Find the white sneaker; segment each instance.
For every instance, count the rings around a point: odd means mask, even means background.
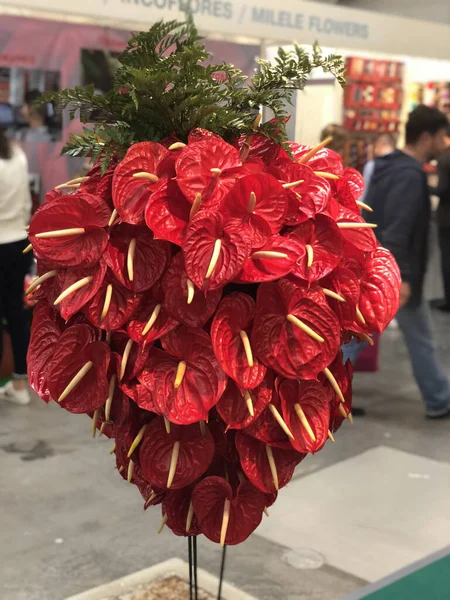
[[[13,404],[20,405],[28,405],[31,400],[28,388],[25,389],[17,390],[13,387],[12,381],[9,381],[6,385],[0,388],[0,399],[5,400]]]

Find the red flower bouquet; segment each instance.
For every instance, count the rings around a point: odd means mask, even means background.
[[[297,71],[292,72],[292,57],[276,69],[265,63],[248,88],[231,66],[200,66],[206,56],[192,25],[180,30],[173,24],[158,24],[147,34],[135,35],[123,56],[114,91],[97,97],[89,89],[64,91],[59,103],[79,110],[86,121],[93,110],[105,112],[104,120],[70,140],[64,151],[73,155],[88,154],[96,160],[91,172],[50,192],[30,223],[29,236],[40,274],[31,287],[37,300],[28,355],[30,384],[45,402],[54,401],[69,412],[89,414],[93,430],[113,439],[117,469],[144,497],[144,507],[160,504],[164,523],[177,535],[203,535],[220,544],[240,544],[257,528],[266,509],[292,477],[297,464],[333,439],[345,419],[351,420],[351,366],[342,362],[341,344],[353,337],[369,340],[372,333],[384,330],[398,309],[400,276],[392,256],[378,244],[371,225],[362,220],[358,200],[363,190],[362,178],[353,170],[343,168],[340,158],[323,144],[313,148],[286,142],[281,99],[292,93],[282,87],[300,88],[304,82],[305,55],[297,48]],[[257,107],[262,103],[274,109],[275,120],[260,124]],[[319,58],[309,67],[322,66],[339,74],[339,60]],[[186,51],[198,68],[190,75]]]

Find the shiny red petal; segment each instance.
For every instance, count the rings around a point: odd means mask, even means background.
[[[169,263],[171,251],[169,243],[161,240],[154,240],[151,232],[145,227],[135,227],[124,224],[114,229],[104,254],[104,259],[120,283],[129,289],[137,293],[147,290],[159,279]],[[136,239],[136,244],[133,262],[133,281],[130,280],[127,263],[129,249],[131,240]]]
[[[139,307],[128,323],[127,328],[128,333],[133,340],[141,344],[148,344],[159,338],[166,333],[178,325],[177,321],[169,316],[163,305],[163,295],[153,289],[145,294]],[[143,332],[147,327],[150,319],[154,318],[157,310],[157,316],[147,333],[143,336]],[[157,283],[155,287],[160,287]]]
[[[48,374],[50,362],[53,357],[56,345],[58,340],[61,335],[61,331],[58,316],[54,309],[45,302],[40,301],[34,309],[30,340],[27,356],[28,372],[28,380],[31,387],[47,404],[51,399],[51,395],[48,386]]]
[[[169,353],[153,348],[142,371],[138,375],[139,381],[150,391],[156,412],[163,415],[173,423],[185,425],[208,419],[208,411],[216,404],[218,397],[218,383],[215,371],[207,359],[200,354],[194,355],[195,361],[187,364],[185,375],[178,389],[174,387],[178,366],[181,361],[172,357]]]
[[[160,168],[165,158],[169,156],[169,151],[161,145],[153,142],[141,142],[131,146],[125,157],[116,168],[113,179],[112,190],[114,204],[123,222],[136,225],[144,222],[144,210],[156,184],[148,179],[136,178],[132,176],[137,173],[146,172],[162,178],[165,174]]]
[[[293,237],[285,237],[277,235],[268,239],[265,245],[256,251],[253,251],[249,258],[244,263],[242,269],[233,281],[240,283],[257,283],[275,280],[287,275],[297,269],[296,263],[301,261],[306,252],[304,244]],[[273,258],[267,256],[262,258],[258,257],[258,252],[277,252],[288,256]]]
[[[104,280],[107,268],[105,261],[101,260],[98,264],[94,266],[86,268],[80,268],[62,269],[58,271],[55,284],[59,295],[70,287],[70,286],[86,277],[92,277],[91,281],[62,300],[58,305],[63,319],[67,321],[74,314],[83,309],[99,290]]]
[[[167,525],[176,536],[190,536],[199,535],[201,532],[196,516],[193,514],[189,530],[187,530],[188,514],[191,506],[193,486],[191,486],[178,490],[168,490],[162,503],[162,513],[168,517]]]
[[[219,202],[234,183],[236,175],[228,176],[226,171],[242,165],[237,149],[217,137],[209,137],[192,144],[183,149],[176,161],[177,182],[184,195],[192,203],[199,192],[204,200],[209,200],[213,197],[215,202]],[[219,169],[223,172],[220,175],[213,173],[210,169]]]
[[[188,305],[188,277],[185,268],[183,254],[180,253],[174,256],[167,270],[162,283],[164,294],[164,307],[168,314],[178,321],[190,327],[203,326],[210,318],[216,309],[223,291],[219,288],[206,293],[195,287],[192,301]]]
[[[100,259],[108,241],[108,236],[103,227],[109,222],[86,199],[87,195],[79,193],[70,196],[70,202],[66,196],[57,198],[50,203],[43,204],[36,212],[31,221],[29,233],[29,238],[38,256],[51,264],[61,267],[85,267],[93,265]],[[35,234],[74,228],[85,228],[85,233],[60,237],[44,238],[38,238]],[[101,202],[97,198],[97,203]]]
[[[343,267],[338,267],[324,279],[320,280],[319,285],[324,288],[336,293],[343,298],[345,302],[340,301],[328,296],[326,300],[337,316],[342,328],[347,329],[351,327],[356,318],[356,307],[359,306],[360,286],[358,277],[350,270]]]
[[[136,310],[140,304],[142,295],[133,293],[119,283],[109,270],[100,287],[94,296],[90,300],[84,310],[84,312],[91,323],[96,326],[107,331],[119,329],[124,326]],[[109,293],[108,286],[111,286],[111,298],[108,310],[102,319],[102,314],[105,307],[105,301]]]
[[[179,441],[180,446],[177,464],[171,489],[180,489],[195,481],[208,469],[214,454],[214,442],[210,432],[206,428],[204,437],[197,424],[181,427],[171,425],[171,433],[167,433],[163,418],[157,418],[148,426],[143,440],[139,448],[139,460],[143,476],[153,485],[163,489],[167,488],[167,483],[174,444]]]
[[[266,374],[266,367],[253,356],[253,366],[249,365],[241,335],[242,331],[248,339],[251,335],[251,328],[255,311],[255,301],[249,296],[242,293],[233,293],[223,299],[216,312],[211,327],[211,338],[214,352],[223,370],[243,389],[255,388],[260,384]]]
[[[356,203],[360,198],[364,189],[364,178],[359,172],[352,168],[343,169],[340,179],[332,182],[336,196],[340,204],[359,215],[360,209]]]
[[[261,284],[258,290],[256,312],[251,341],[256,355],[262,362],[285,377],[295,379],[314,379],[334,358],[339,348],[340,332],[339,323],[334,313],[329,307],[322,292],[314,292],[302,289],[286,279],[278,282]],[[308,326],[325,341],[319,342],[287,320],[289,313]]]
[[[341,156],[332,150],[326,148],[322,148],[306,163],[308,167],[312,168],[315,171],[327,172],[339,175],[342,173],[343,169],[342,160]],[[299,160],[310,151],[313,147],[290,142],[289,144],[293,157],[297,160]]]
[[[192,498],[195,512],[203,534],[212,541],[218,543],[220,539],[224,510],[225,500],[230,500],[230,515],[225,540],[225,545],[236,545],[248,538],[261,522],[263,511],[266,505],[267,496],[252,485],[249,481],[245,481],[240,484],[234,497],[230,484],[224,479],[220,477],[208,477],[195,486]]]
[[[312,247],[313,253],[313,260],[311,266],[308,268],[308,255],[306,252],[300,256],[293,271],[293,274],[309,282],[315,281],[329,274],[339,263],[341,259],[343,250],[343,239],[340,231],[332,219],[326,215],[318,214],[313,221],[308,221],[297,226],[295,230],[289,234],[289,237],[305,246],[308,244]]]
[[[372,229],[362,228],[354,228],[350,229],[340,229],[342,236],[352,245],[357,249],[365,252],[369,252],[375,250],[377,246],[377,241]],[[365,223],[364,219],[358,214],[342,206],[339,206],[339,210],[336,216],[336,222],[339,223],[345,222],[358,223]]]
[[[75,376],[86,363],[92,361],[93,365],[87,373],[78,384],[60,404],[71,413],[86,413],[101,407],[105,402],[108,395],[109,383],[107,377],[110,355],[110,350],[107,344],[96,340],[96,334],[92,328],[86,325],[74,325],[63,332],[54,349],[54,355],[49,367],[48,378],[48,386],[51,397],[56,401]]]
[[[327,207],[331,194],[331,187],[327,180],[321,177],[316,176],[310,167],[287,160],[280,162],[278,166],[271,169],[278,179],[285,184],[301,181],[303,182],[287,190],[289,201],[289,209],[287,214],[286,223],[289,225],[295,225],[304,221],[308,218],[313,218],[316,213],[320,213]]]
[[[232,189],[224,199],[221,208],[221,212],[225,219],[239,218],[243,224],[247,224],[252,240],[252,247],[257,248],[262,246],[269,235],[277,234],[283,225],[287,208],[287,194],[275,177],[266,173],[259,173],[241,177]]]
[[[277,448],[273,448],[254,438],[247,435],[243,432],[236,433],[236,445],[239,455],[242,468],[244,473],[255,487],[264,492],[272,494],[288,484],[292,478],[296,466],[306,456],[294,450],[284,450]],[[273,457],[277,475],[277,487],[275,487],[274,477],[270,467],[267,448]]]
[[[250,253],[250,237],[242,229],[238,221],[225,223],[220,213],[209,211],[204,211],[197,214],[191,221],[187,230],[183,248],[183,252],[187,274],[189,278],[198,288],[212,290],[223,286],[236,276]],[[206,278],[218,239],[220,242],[218,259],[210,276]]]
[[[174,180],[170,179],[166,179],[156,185],[153,193],[148,200],[145,210],[145,221],[147,225],[153,232],[155,238],[166,240],[175,244],[181,246],[183,242],[186,228],[189,221],[189,217],[191,206],[182,193]]]
[[[273,373],[269,370],[261,383],[256,388],[249,390],[249,395],[252,401],[253,415],[250,414],[246,399],[243,393],[232,379],[228,379],[228,384],[226,390],[217,403],[216,408],[220,416],[229,428],[236,429],[241,429],[246,427],[256,420],[272,399],[273,391]]]
[[[294,438],[290,443],[297,451],[307,453],[314,453],[320,450],[327,440],[330,417],[330,391],[317,382],[311,381],[302,381],[284,380],[280,384],[278,389],[281,403],[283,417]],[[316,439],[313,441],[302,423],[295,409],[296,405],[300,406],[307,420]]]
[[[361,278],[361,284],[360,309],[368,326],[369,330],[382,332],[395,316],[399,306],[401,279],[400,272],[393,256],[388,250],[380,246],[369,254],[365,269]]]

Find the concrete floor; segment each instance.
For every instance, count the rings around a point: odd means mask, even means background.
[[[246,543],[228,550],[226,575],[228,580],[262,600],[339,600],[364,585],[370,577],[366,568],[359,568],[353,559],[358,555],[367,567],[373,543],[386,531],[398,531],[389,541],[390,551],[395,553],[395,544],[416,544],[415,551],[418,555],[439,544],[424,526],[418,526],[413,543],[404,540],[398,504],[394,500],[411,482],[395,477],[393,469],[421,482],[420,501],[413,496],[405,510],[414,506],[421,523],[426,523],[429,510],[445,530],[449,523],[449,510],[433,501],[446,493],[438,465],[448,468],[450,461],[450,419],[433,423],[424,419],[420,397],[412,378],[405,348],[398,332],[390,329],[383,337],[381,367],[379,374],[358,374],[355,379],[355,403],[368,409],[367,417],[356,420],[353,427],[345,424],[334,445],[328,444],[324,451],[304,461],[297,470],[294,482],[280,493],[279,502],[258,535],[253,535]],[[86,417],[69,415],[54,404],[48,406],[36,398],[29,407],[21,408],[0,404],[0,600],[63,600],[69,596],[174,556],[186,558],[187,542],[166,531],[156,536],[161,514],[155,509],[143,512],[139,495],[116,474],[108,440],[90,438],[90,420]],[[322,484],[331,496],[336,493],[336,478],[343,479],[350,491],[342,502],[335,496],[336,519],[346,519],[360,509],[361,469],[387,448],[389,457],[383,467],[390,478],[384,494],[363,500],[377,524],[382,516],[382,526],[366,527],[362,541],[350,521],[345,548],[330,532],[330,555],[323,541],[328,512],[318,502],[314,512],[314,524],[307,536],[298,534],[305,510],[315,506],[315,497],[304,497]],[[433,315],[440,355],[450,375],[450,315]],[[199,564],[211,572],[219,571],[220,555],[218,548],[201,538]],[[298,494],[298,512],[291,513],[292,527],[281,539],[278,531],[283,524],[283,503],[294,501]],[[296,551],[300,553],[299,559],[312,550],[310,568],[295,568]],[[411,454],[421,457],[416,473],[401,462]],[[395,569],[384,556],[377,556],[381,573]],[[435,256],[429,291],[434,296],[437,281]],[[336,553],[340,553],[339,568],[334,566]]]

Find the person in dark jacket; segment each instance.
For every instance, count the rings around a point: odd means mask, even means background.
[[[429,418],[440,418],[450,414],[450,388],[448,380],[436,357],[427,305],[423,298],[423,289],[428,257],[428,235],[431,211],[427,181],[422,165],[443,153],[446,147],[445,136],[448,125],[448,118],[437,109],[421,105],[410,113],[406,128],[406,144],[403,151],[397,150],[385,156],[376,159],[374,171],[364,202],[373,208],[373,213],[364,215],[365,219],[378,225],[375,232],[380,243],[392,252],[399,266],[402,278],[400,302],[400,309],[397,314],[397,320],[407,345],[415,378],[424,399],[426,414]],[[358,352],[354,348],[344,349],[344,355],[354,361]]]
[[[448,129],[446,142],[448,147],[438,160],[438,181],[437,194],[439,198],[439,204],[436,217],[438,228],[439,241],[441,257],[441,266],[444,288],[445,301],[435,305],[435,307],[446,312],[450,312],[450,128]]]

